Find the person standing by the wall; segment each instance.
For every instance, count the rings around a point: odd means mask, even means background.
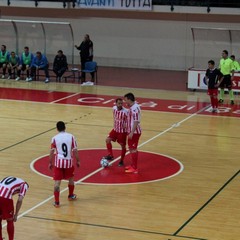
[[[222,58],[220,60],[219,68],[222,74],[223,74],[223,77],[222,82],[221,80],[219,84],[220,90],[220,96],[219,103],[223,103],[224,101],[224,88],[228,88],[231,104],[232,105],[234,105],[234,96],[232,88],[232,81],[234,73],[234,69],[233,62],[228,56],[228,52],[227,50],[223,50],[222,54]]]
[[[235,55],[231,55],[230,58],[233,62],[234,70],[235,71],[240,71],[240,66],[239,62],[235,59]]]
[[[79,46],[75,45],[76,49],[78,49],[80,52],[81,70],[84,70],[85,68],[85,63],[93,60],[93,43],[90,38],[89,34],[86,34],[84,37],[84,39]],[[82,83],[85,82],[86,78],[86,76],[84,72],[82,72],[81,75],[81,81]],[[94,73],[91,73],[92,81],[94,78]]]

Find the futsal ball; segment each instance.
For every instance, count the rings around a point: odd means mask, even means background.
[[[100,162],[100,165],[105,168],[109,166],[109,163],[107,159],[103,158],[102,158]]]

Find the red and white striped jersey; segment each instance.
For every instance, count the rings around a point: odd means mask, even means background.
[[[128,110],[125,108],[120,109],[122,110],[118,110],[117,106],[114,106],[113,109],[114,128],[115,131],[119,133],[123,133],[126,132],[127,118]]]
[[[22,179],[11,176],[7,176],[9,177],[5,177],[0,183],[0,197],[10,199],[12,199],[12,196],[16,194],[19,194],[19,196],[23,196],[24,197],[29,187],[27,183],[23,180]]]
[[[60,132],[52,138],[51,147],[51,149],[55,149],[56,150],[55,161],[55,167],[62,168],[71,168],[73,165],[73,160],[72,151],[73,149],[77,149],[77,144],[75,138],[72,134],[65,132]]]
[[[132,131],[133,127],[135,121],[138,121],[139,122],[135,131],[134,132],[134,133],[141,134],[141,129],[140,125],[141,117],[141,111],[140,106],[136,103],[135,103],[129,108],[128,112],[127,123],[127,133],[130,133]]]

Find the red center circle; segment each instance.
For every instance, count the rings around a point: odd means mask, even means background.
[[[138,158],[138,170],[139,170],[138,174],[128,173],[124,173],[124,167],[118,167],[118,164],[121,153],[121,150],[114,149],[114,154],[115,160],[111,162],[111,166],[104,168],[101,167],[100,162],[101,158],[106,155],[106,149],[82,149],[84,150],[79,150],[79,154],[81,163],[80,169],[75,166],[75,176],[74,178],[76,182],[80,182],[86,184],[127,184],[142,183],[163,180],[177,175],[183,171],[183,165],[177,160],[168,156],[160,154],[144,151],[139,151]],[[48,162],[49,157],[47,155],[39,158],[35,160],[31,163],[31,168],[37,173],[48,177],[52,177],[52,172],[48,168]],[[131,162],[131,157],[129,153],[127,153],[124,161],[125,165],[129,165]]]

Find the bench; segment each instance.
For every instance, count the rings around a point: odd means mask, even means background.
[[[76,82],[80,83],[80,76],[81,70],[80,70],[77,68],[70,68],[66,70],[62,77],[65,83],[70,82],[74,83]],[[46,77],[45,76],[44,71],[42,70],[37,69],[36,74],[36,79],[37,81],[44,80],[42,79]],[[49,70],[49,77],[50,81],[53,81],[54,78],[56,82],[62,82],[57,80],[55,73],[53,72],[53,68],[50,67],[48,70]],[[25,72],[24,73],[25,75]],[[72,81],[69,81],[70,80]]]

